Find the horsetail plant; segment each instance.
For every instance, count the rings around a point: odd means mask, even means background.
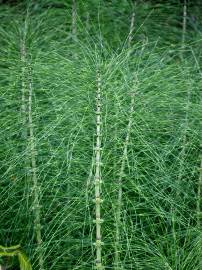
[[[131,93],[131,98],[130,109],[127,128],[126,129],[126,135],[124,144],[123,149],[123,151],[121,159],[121,164],[118,179],[118,196],[117,200],[116,219],[116,225],[115,246],[115,268],[116,270],[120,269],[124,269],[121,263],[120,252],[121,254],[121,214],[123,203],[122,199],[123,195],[123,181],[125,173],[125,167],[127,158],[128,148],[131,132],[133,121],[134,114],[135,96],[137,93],[138,81],[137,76],[135,73],[134,87],[133,91]]]
[[[96,218],[94,222],[96,223],[96,240],[95,244],[96,248],[96,269],[99,270],[104,269],[104,268],[102,264],[102,244],[103,246],[101,231],[101,225],[103,221],[101,218],[101,204],[103,201],[101,198],[101,186],[102,182],[101,175],[101,138],[102,134],[101,127],[102,124],[101,121],[101,77],[100,70],[97,70],[97,84],[96,105],[96,137],[95,158],[95,206]]]

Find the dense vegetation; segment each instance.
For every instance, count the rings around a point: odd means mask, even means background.
[[[202,19],[197,1],[136,1],[118,0],[59,1],[11,1],[0,5],[0,112],[1,133],[0,160],[1,183],[0,188],[0,244],[7,247],[20,244],[29,256],[34,270],[96,269],[135,270],[202,270],[202,159],[200,146],[202,142],[202,90],[201,49]],[[17,269],[17,261],[2,257],[1,265],[11,269]]]

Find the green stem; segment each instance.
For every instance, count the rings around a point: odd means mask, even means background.
[[[97,89],[96,104],[97,102],[96,111],[96,137],[95,160],[96,165],[95,178],[95,199],[96,217],[95,221],[96,225],[96,241],[95,246],[96,244],[96,269],[103,269],[102,260],[102,248],[103,242],[102,244],[101,225],[102,221],[101,216],[101,202],[102,204],[101,195],[101,185],[102,181],[101,176],[101,123],[101,78],[100,73],[101,72],[97,71]]]
[[[36,149],[36,145],[34,131],[33,117],[32,106],[33,87],[32,80],[31,70],[29,67],[29,75],[28,73],[29,79],[29,84],[28,111],[29,135],[30,153],[32,177],[33,193],[34,200],[33,201],[33,207],[35,218],[34,222],[35,224],[35,230],[37,245],[39,260],[39,268],[40,270],[44,270],[44,261],[42,251],[42,246],[41,225],[41,216],[40,209],[39,194],[40,190],[38,182],[37,172],[36,157],[37,154]]]
[[[73,0],[72,5],[72,36],[73,40],[76,40],[77,38],[77,5],[76,0]]]
[[[201,228],[201,217],[202,213],[201,209],[201,205],[202,189],[202,154],[200,154],[200,161],[199,176],[198,186],[197,199],[197,227],[200,228]],[[202,149],[202,144],[201,147]]]
[[[25,77],[26,57],[26,50],[25,39],[23,38],[21,42],[21,53],[22,71],[22,91],[21,89],[22,95],[22,104],[21,106],[22,110],[23,130],[22,134],[22,138],[26,141],[27,140],[27,136],[26,119],[26,100],[25,95],[26,89],[26,85],[25,81],[26,81]]]
[[[186,28],[187,30],[187,0],[184,0],[183,9],[183,18],[182,33],[182,40],[181,44],[182,48],[181,57],[183,60],[183,53],[185,46]]]
[[[122,269],[120,257],[121,247],[121,220],[121,216],[123,201],[122,203],[123,187],[123,181],[125,168],[125,164],[127,159],[128,148],[130,137],[133,120],[134,110],[135,98],[136,90],[134,90],[131,94],[131,103],[130,107],[129,118],[126,132],[126,136],[124,144],[123,153],[121,160],[121,166],[118,179],[118,196],[117,200],[116,219],[116,233],[115,240],[116,238],[115,247],[115,269],[118,270]]]
[[[186,110],[184,125],[184,128],[182,134],[182,149],[180,153],[180,158],[179,170],[178,179],[178,186],[179,186],[182,179],[183,174],[183,170],[185,159],[186,154],[187,140],[187,133],[189,126],[189,115],[190,101],[191,97],[190,84],[188,87],[187,97]],[[179,191],[177,191],[178,196],[179,195]]]
[[[132,15],[131,19],[130,28],[128,39],[128,47],[130,48],[131,47],[131,43],[133,38],[134,27],[135,19],[135,12],[133,12]]]

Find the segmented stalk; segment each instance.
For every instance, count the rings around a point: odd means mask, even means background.
[[[199,176],[198,187],[197,198],[198,196],[197,201],[197,224],[198,228],[201,228],[201,223],[202,213],[201,209],[202,195],[202,153],[200,153],[200,161]],[[200,152],[202,148],[202,145],[201,144],[200,149],[201,147]]]
[[[73,40],[76,40],[77,38],[77,5],[76,0],[73,0],[72,5],[72,36]]]
[[[90,14],[87,10],[86,15],[86,19],[85,24],[86,28],[86,32],[89,33],[90,27]]]
[[[128,47],[130,48],[131,47],[131,43],[133,38],[134,27],[135,17],[135,12],[133,12],[132,15],[130,25],[130,29],[128,39]]]
[[[183,55],[183,50],[185,46],[185,39],[187,24],[187,0],[184,0],[183,9],[183,18],[182,33],[182,53]]]
[[[202,182],[202,136],[202,127],[200,119],[199,120],[199,129],[200,135],[199,133],[200,139],[200,149],[199,160],[200,164],[199,171],[199,175],[197,191],[196,213],[197,221],[197,226],[199,230],[199,248],[200,256],[202,253],[202,239],[201,235],[202,221]],[[200,65],[198,60],[193,50],[194,49],[191,49],[196,65],[198,71],[202,79],[202,73]],[[202,264],[201,255],[199,258],[199,269],[202,269]],[[200,92],[199,101],[200,107],[202,107],[202,96]]]
[[[103,246],[101,231],[101,224],[103,221],[101,218],[101,205],[102,201],[101,196],[101,185],[102,181],[101,176],[101,137],[102,133],[101,128],[102,123],[101,122],[101,78],[100,73],[101,72],[97,71],[97,82],[96,111],[96,138],[95,159],[95,167],[96,165],[95,172],[95,207],[96,217],[95,221],[96,225],[96,244],[95,242],[96,250],[96,269],[100,269],[99,270],[103,269],[102,260],[102,244]]]
[[[199,246],[198,244],[200,255],[202,254],[202,238],[201,234],[202,222],[202,206],[201,208],[202,202],[202,145],[200,145],[200,154],[199,158],[200,158],[199,177],[198,183],[197,198],[197,206],[196,210],[197,220],[197,227],[199,231]],[[199,269],[202,269],[202,262],[200,258],[199,261]]]
[[[28,177],[30,166],[30,158],[28,153],[27,152],[28,132],[28,95],[27,74],[27,67],[26,69],[27,63],[27,57],[26,44],[27,24],[27,20],[25,20],[24,27],[24,29],[21,40],[21,66],[22,64],[21,71],[21,107],[22,127],[22,140],[24,144],[24,148],[23,151],[25,151],[24,159],[25,177],[25,184],[24,195],[26,199],[27,203],[27,210],[29,207],[29,196],[27,196],[27,192],[29,192],[29,177]]]
[[[21,42],[21,54],[22,70],[21,69],[22,77],[22,87],[21,91],[22,95],[22,106],[21,104],[22,112],[23,127],[22,134],[22,138],[26,140],[27,138],[26,117],[26,100],[25,96],[26,88],[25,80],[26,81],[25,77],[26,77],[25,73],[26,61],[26,47],[24,37]]]
[[[121,269],[123,269],[120,258],[121,246],[120,239],[121,219],[122,199],[122,181],[124,176],[125,164],[127,157],[128,146],[129,142],[132,124],[134,111],[135,95],[136,90],[135,92],[134,90],[131,95],[131,102],[130,109],[129,118],[124,146],[123,153],[121,161],[121,166],[118,179],[118,196],[117,200],[116,219],[116,224],[115,245],[115,268],[116,270]],[[128,47],[130,48],[133,36],[135,17],[135,12],[132,13],[132,14],[129,33],[128,40]],[[130,51],[128,51],[128,56],[130,56]]]
[[[187,95],[187,99],[186,110],[184,126],[182,137],[182,148],[179,159],[180,159],[179,170],[178,181],[179,186],[182,179],[183,173],[184,162],[185,162],[187,138],[187,132],[189,125],[189,111],[191,95],[190,86],[189,87]],[[177,195],[179,195],[179,191],[177,191]]]
[[[129,33],[128,38],[128,50],[129,48],[127,55],[129,58],[131,51],[132,50],[130,50],[133,37],[134,28],[135,18],[135,12],[133,12],[131,18]]]
[[[27,23],[27,17],[24,26],[24,31],[23,36],[21,40],[21,54],[22,70],[21,68],[22,76],[22,87],[21,91],[22,95],[22,103],[21,107],[22,109],[23,127],[22,136],[24,140],[28,145],[29,154],[26,154],[25,159],[25,163],[26,171],[29,170],[31,171],[31,175],[30,184],[32,185],[33,193],[33,201],[34,223],[34,228],[36,237],[37,245],[37,252],[39,259],[39,269],[44,270],[44,262],[42,252],[41,222],[40,213],[39,192],[40,192],[38,184],[37,174],[36,155],[36,146],[34,132],[32,105],[32,100],[33,90],[31,68],[29,65],[29,61],[28,56],[26,45]]]
[[[202,211],[201,207],[202,201],[202,140],[200,136],[200,143],[201,141],[200,147],[200,154],[199,158],[200,162],[199,175],[198,185],[197,196],[197,204],[196,208],[197,220],[197,224],[198,228],[201,228],[202,222]],[[197,68],[201,77],[202,77],[202,72],[200,66],[200,65],[193,50],[192,51],[192,52],[196,65]],[[199,99],[199,103],[202,107],[202,96],[200,96]],[[201,127],[201,121],[200,124],[200,128],[199,132],[200,132],[202,131]],[[201,132],[200,134],[201,137]]]
[[[123,182],[125,167],[126,162],[127,158],[128,148],[133,121],[134,111],[135,99],[136,89],[135,89],[134,89],[131,94],[131,100],[129,116],[128,125],[127,124],[126,135],[123,150],[123,154],[121,160],[121,165],[118,180],[118,196],[117,200],[116,219],[116,232],[115,253],[115,269],[118,270],[123,269],[121,265],[120,255],[121,249],[121,215],[122,207],[123,201],[122,203],[123,186]],[[137,84],[137,81],[134,83]],[[134,86],[135,88],[138,86]]]
[[[32,78],[31,69],[29,66],[28,80],[29,78],[28,93],[29,94],[28,101],[28,113],[29,135],[30,154],[31,164],[32,181],[33,191],[33,202],[34,220],[35,230],[37,245],[37,253],[39,257],[39,268],[40,270],[44,270],[44,261],[42,251],[42,246],[41,225],[41,220],[40,207],[39,196],[40,190],[38,182],[37,173],[36,154],[37,156],[36,146],[36,142],[34,132],[33,116],[32,107],[32,103],[33,89]]]

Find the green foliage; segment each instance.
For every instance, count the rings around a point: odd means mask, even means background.
[[[165,5],[154,5],[149,2],[138,1],[134,7],[130,1],[77,1],[76,40],[72,34],[72,1],[46,1],[23,1],[16,7],[3,5],[0,9],[1,22],[0,33],[0,105],[1,113],[0,122],[1,128],[0,167],[1,179],[0,192],[1,198],[0,241],[9,246],[17,242],[24,246],[33,264],[33,269],[42,269],[40,259],[44,261],[44,268],[49,270],[78,269],[85,270],[95,268],[95,202],[94,181],[96,169],[95,151],[96,139],[96,79],[98,66],[100,71],[102,95],[102,115],[101,178],[103,182],[101,190],[102,205],[101,209],[102,225],[102,259],[105,269],[115,269],[116,233],[117,224],[121,228],[119,240],[119,262],[122,268],[144,270],[159,269],[200,270],[201,246],[201,212],[200,175],[198,169],[200,165],[201,123],[202,108],[201,86],[200,27],[194,30],[188,21],[186,44],[182,58],[181,39],[181,6]],[[22,269],[29,260],[17,246],[11,253],[18,256]],[[135,14],[134,32],[131,43],[128,47],[128,37],[130,30],[130,22],[133,10]],[[118,205],[117,199],[120,186],[120,174],[122,191],[120,220],[117,221]],[[37,181],[33,181],[32,147],[34,141]],[[41,235],[41,243],[36,236],[40,229]],[[35,130],[30,140],[30,126]],[[130,133],[126,151],[126,137]],[[134,106],[134,110],[131,114],[131,102]],[[40,213],[40,218],[36,219],[36,212]],[[30,125],[30,112],[32,117],[32,125]],[[30,97],[30,84],[33,92]],[[130,132],[128,126],[131,121]]]

